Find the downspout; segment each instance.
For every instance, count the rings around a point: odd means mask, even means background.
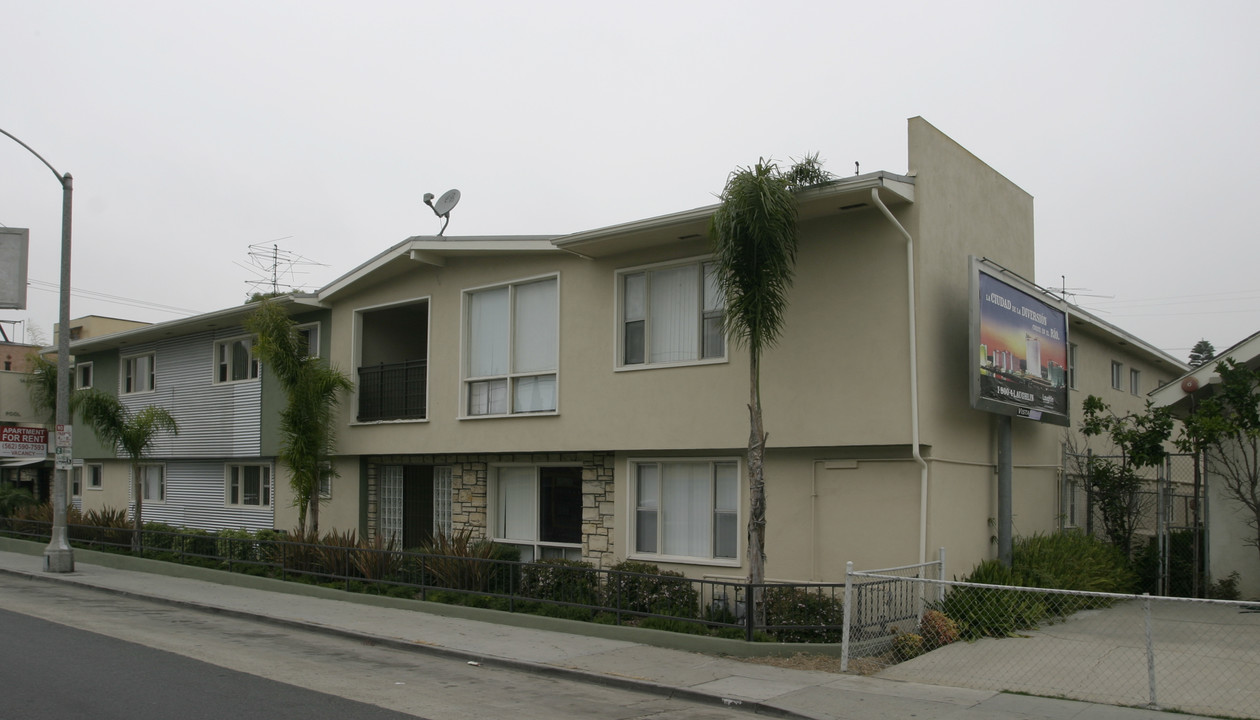
[[[906,241],[907,273],[908,280],[907,297],[908,301],[910,401],[911,407],[911,445],[913,458],[920,468],[920,524],[919,563],[926,562],[927,536],[928,467],[920,452],[920,430],[918,405],[916,319],[915,301],[914,242],[912,236],[894,216],[879,197],[878,188],[871,188],[871,201],[904,237]]]

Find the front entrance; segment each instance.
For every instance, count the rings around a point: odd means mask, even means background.
[[[451,468],[446,466],[418,465],[393,465],[381,467],[379,528],[381,536],[387,540],[392,537],[396,547],[411,549],[428,544],[436,533],[450,534],[451,502]]]

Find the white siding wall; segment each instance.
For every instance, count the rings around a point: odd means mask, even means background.
[[[164,502],[145,501],[142,518],[147,522],[160,522],[178,526],[199,528],[208,530],[229,529],[261,530],[274,528],[274,506],[258,508],[229,507],[226,503],[225,488],[225,466],[228,460],[208,461],[166,461],[166,498]],[[272,503],[275,502],[273,465]]]
[[[260,451],[260,414],[261,380],[214,384],[214,343],[217,339],[235,337],[245,333],[239,328],[213,333],[207,332],[162,342],[140,345],[122,351],[119,358],[155,351],[155,392],[120,395],[123,404],[135,411],[149,405],[164,407],[174,415],[179,425],[178,436],[161,435],[150,455],[155,458],[196,457],[256,457]]]

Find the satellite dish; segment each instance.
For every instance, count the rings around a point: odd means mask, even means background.
[[[430,206],[438,217],[446,220],[437,236],[442,236],[449,221],[449,213],[456,206],[460,199],[460,193],[458,189],[450,189],[433,203],[433,193],[425,193],[423,200],[425,204]]]
[[[440,217],[445,217],[456,206],[460,199],[460,191],[457,189],[451,189],[442,195],[436,202],[433,207],[436,214]]]

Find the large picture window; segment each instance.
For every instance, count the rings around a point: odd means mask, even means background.
[[[467,416],[500,415],[556,411],[558,323],[558,278],[552,278],[519,283],[466,293],[465,412]]]
[[[520,548],[522,561],[557,558],[581,559],[582,469],[575,466],[546,467],[526,466],[502,466],[497,469],[493,485],[494,511],[492,530],[495,540]]]
[[[724,300],[716,279],[714,264],[709,261],[684,264],[623,273],[620,277],[620,366],[631,366],[693,362],[725,358],[726,348],[722,325]]]
[[[267,465],[232,464],[227,466],[226,491],[226,501],[228,505],[266,507],[272,504],[272,486],[271,467]]]
[[[691,559],[733,561],[738,557],[739,502],[738,463],[734,461],[684,461],[662,460],[632,463],[634,503],[633,540],[635,554]]]
[[[153,353],[122,358],[122,393],[127,394],[153,391],[155,387],[155,357]]]

